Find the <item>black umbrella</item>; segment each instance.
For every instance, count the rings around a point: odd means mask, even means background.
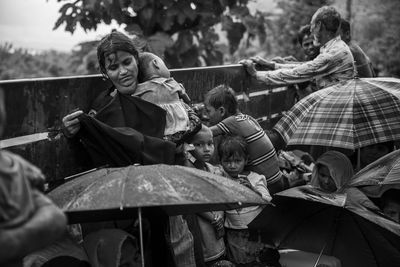
[[[75,223],[89,221],[97,221],[120,218],[131,218],[138,212],[140,232],[141,250],[143,254],[143,248],[141,218],[141,209],[163,209],[168,215],[187,214],[213,210],[228,210],[247,206],[269,204],[256,193],[244,186],[227,178],[192,168],[159,164],[158,165],[136,166],[131,166],[119,168],[110,168],[97,170],[74,179],[56,188],[48,194],[55,203],[66,212],[70,223]]]
[[[289,248],[333,256],[339,259],[344,267],[361,266],[365,267],[372,266],[400,266],[400,225],[388,220],[381,216],[369,205],[366,196],[356,189],[350,189],[343,194],[328,194],[319,191],[309,186],[293,188],[279,193],[274,197],[273,202],[276,206],[266,206],[257,218],[249,225],[249,229],[257,229],[261,234],[262,240],[278,248]]]

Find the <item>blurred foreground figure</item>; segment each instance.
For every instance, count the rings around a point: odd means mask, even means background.
[[[43,186],[45,180],[43,175],[39,169],[22,158],[12,153],[0,149],[0,259],[0,266],[22,266],[22,261],[23,257],[30,253],[46,246],[54,242],[65,232],[66,226],[66,218],[63,212],[54,205],[45,195],[40,192]],[[0,90],[0,135],[2,134],[5,121],[5,112],[3,100],[3,92]]]

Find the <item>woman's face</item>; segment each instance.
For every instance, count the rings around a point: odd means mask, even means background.
[[[131,94],[135,92],[137,84],[137,80],[138,70],[137,63],[135,57],[131,54],[127,52],[123,51],[118,51],[109,55],[105,59],[105,65],[106,73],[109,78],[119,92],[123,94]]]
[[[319,184],[321,189],[330,193],[333,193],[337,191],[337,188],[328,168],[329,167],[323,166],[325,165],[320,165],[318,168],[318,178]]]

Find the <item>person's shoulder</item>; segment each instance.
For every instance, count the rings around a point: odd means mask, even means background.
[[[253,121],[257,121],[251,116],[246,114],[240,113],[236,113],[238,114],[232,115],[224,119],[223,121],[232,121],[236,122]]]
[[[368,58],[364,51],[363,51],[359,45],[353,42],[350,42],[349,45],[350,50],[353,55],[353,56],[356,61],[359,60],[368,60]]]
[[[253,171],[249,171],[248,175],[246,176],[250,179],[258,179],[256,180],[266,179],[265,176],[266,175],[260,174],[258,173]]]

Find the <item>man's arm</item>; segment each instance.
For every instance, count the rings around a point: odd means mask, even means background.
[[[334,64],[334,60],[331,59],[330,55],[324,55],[320,54],[318,57],[311,61],[306,62],[292,68],[285,68],[279,69],[272,71],[258,71],[255,76],[259,80],[272,85],[281,85],[294,84],[303,82],[308,81],[318,76],[322,76],[330,74],[333,69],[332,66]],[[277,64],[278,69],[283,64]]]
[[[58,239],[65,232],[67,220],[63,212],[52,203],[49,199],[39,192],[35,192],[35,201],[37,205],[37,209],[30,219],[21,226],[10,229],[0,229],[0,247],[5,249],[0,249],[0,263],[4,263],[22,258],[28,254],[49,245]]]

